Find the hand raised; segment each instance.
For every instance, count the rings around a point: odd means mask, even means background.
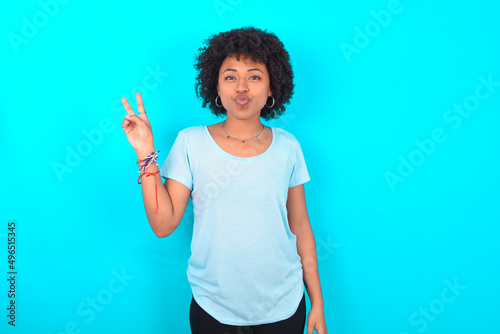
[[[139,114],[137,116],[125,98],[120,99],[128,114],[124,116],[122,123],[122,127],[128,140],[131,145],[139,155],[139,152],[147,152],[147,154],[154,150],[154,144],[152,130],[151,126],[145,111],[141,95],[138,91],[136,95],[138,110]]]

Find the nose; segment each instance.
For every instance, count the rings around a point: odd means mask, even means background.
[[[238,80],[238,82],[236,86],[236,91],[239,92],[247,92],[248,90],[248,85],[246,81],[247,80],[241,79],[243,80]]]

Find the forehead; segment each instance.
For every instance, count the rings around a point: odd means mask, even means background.
[[[267,68],[265,64],[254,61],[251,57],[245,58],[242,56],[239,57],[239,60],[237,60],[235,55],[231,55],[231,56],[226,57],[221,66],[220,70],[223,71],[229,68],[237,69],[238,68],[246,69],[247,68],[257,68],[263,71],[263,72],[267,72]]]

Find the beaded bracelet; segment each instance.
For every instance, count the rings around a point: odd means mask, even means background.
[[[138,159],[136,163],[138,166],[139,164],[139,172],[140,172],[144,173],[148,167],[152,164],[154,164],[157,166],[158,166],[157,159],[159,152],[160,151],[156,152],[153,152],[149,154],[143,159]],[[142,166],[141,164],[142,162]]]
[[[158,171],[153,173],[147,172],[145,172],[141,173],[138,179],[138,184],[141,184],[141,179],[144,175],[147,177],[153,175],[155,178],[155,190],[156,202],[155,215],[157,212],[158,206],[157,189],[157,185],[156,174],[160,172],[159,169]]]

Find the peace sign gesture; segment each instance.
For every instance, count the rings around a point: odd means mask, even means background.
[[[124,115],[123,121],[121,125],[129,142],[135,150],[138,156],[142,155],[146,155],[154,151],[154,144],[151,126],[145,111],[141,95],[138,91],[136,95],[138,110],[139,114],[137,116],[125,98],[120,99],[129,115]]]

